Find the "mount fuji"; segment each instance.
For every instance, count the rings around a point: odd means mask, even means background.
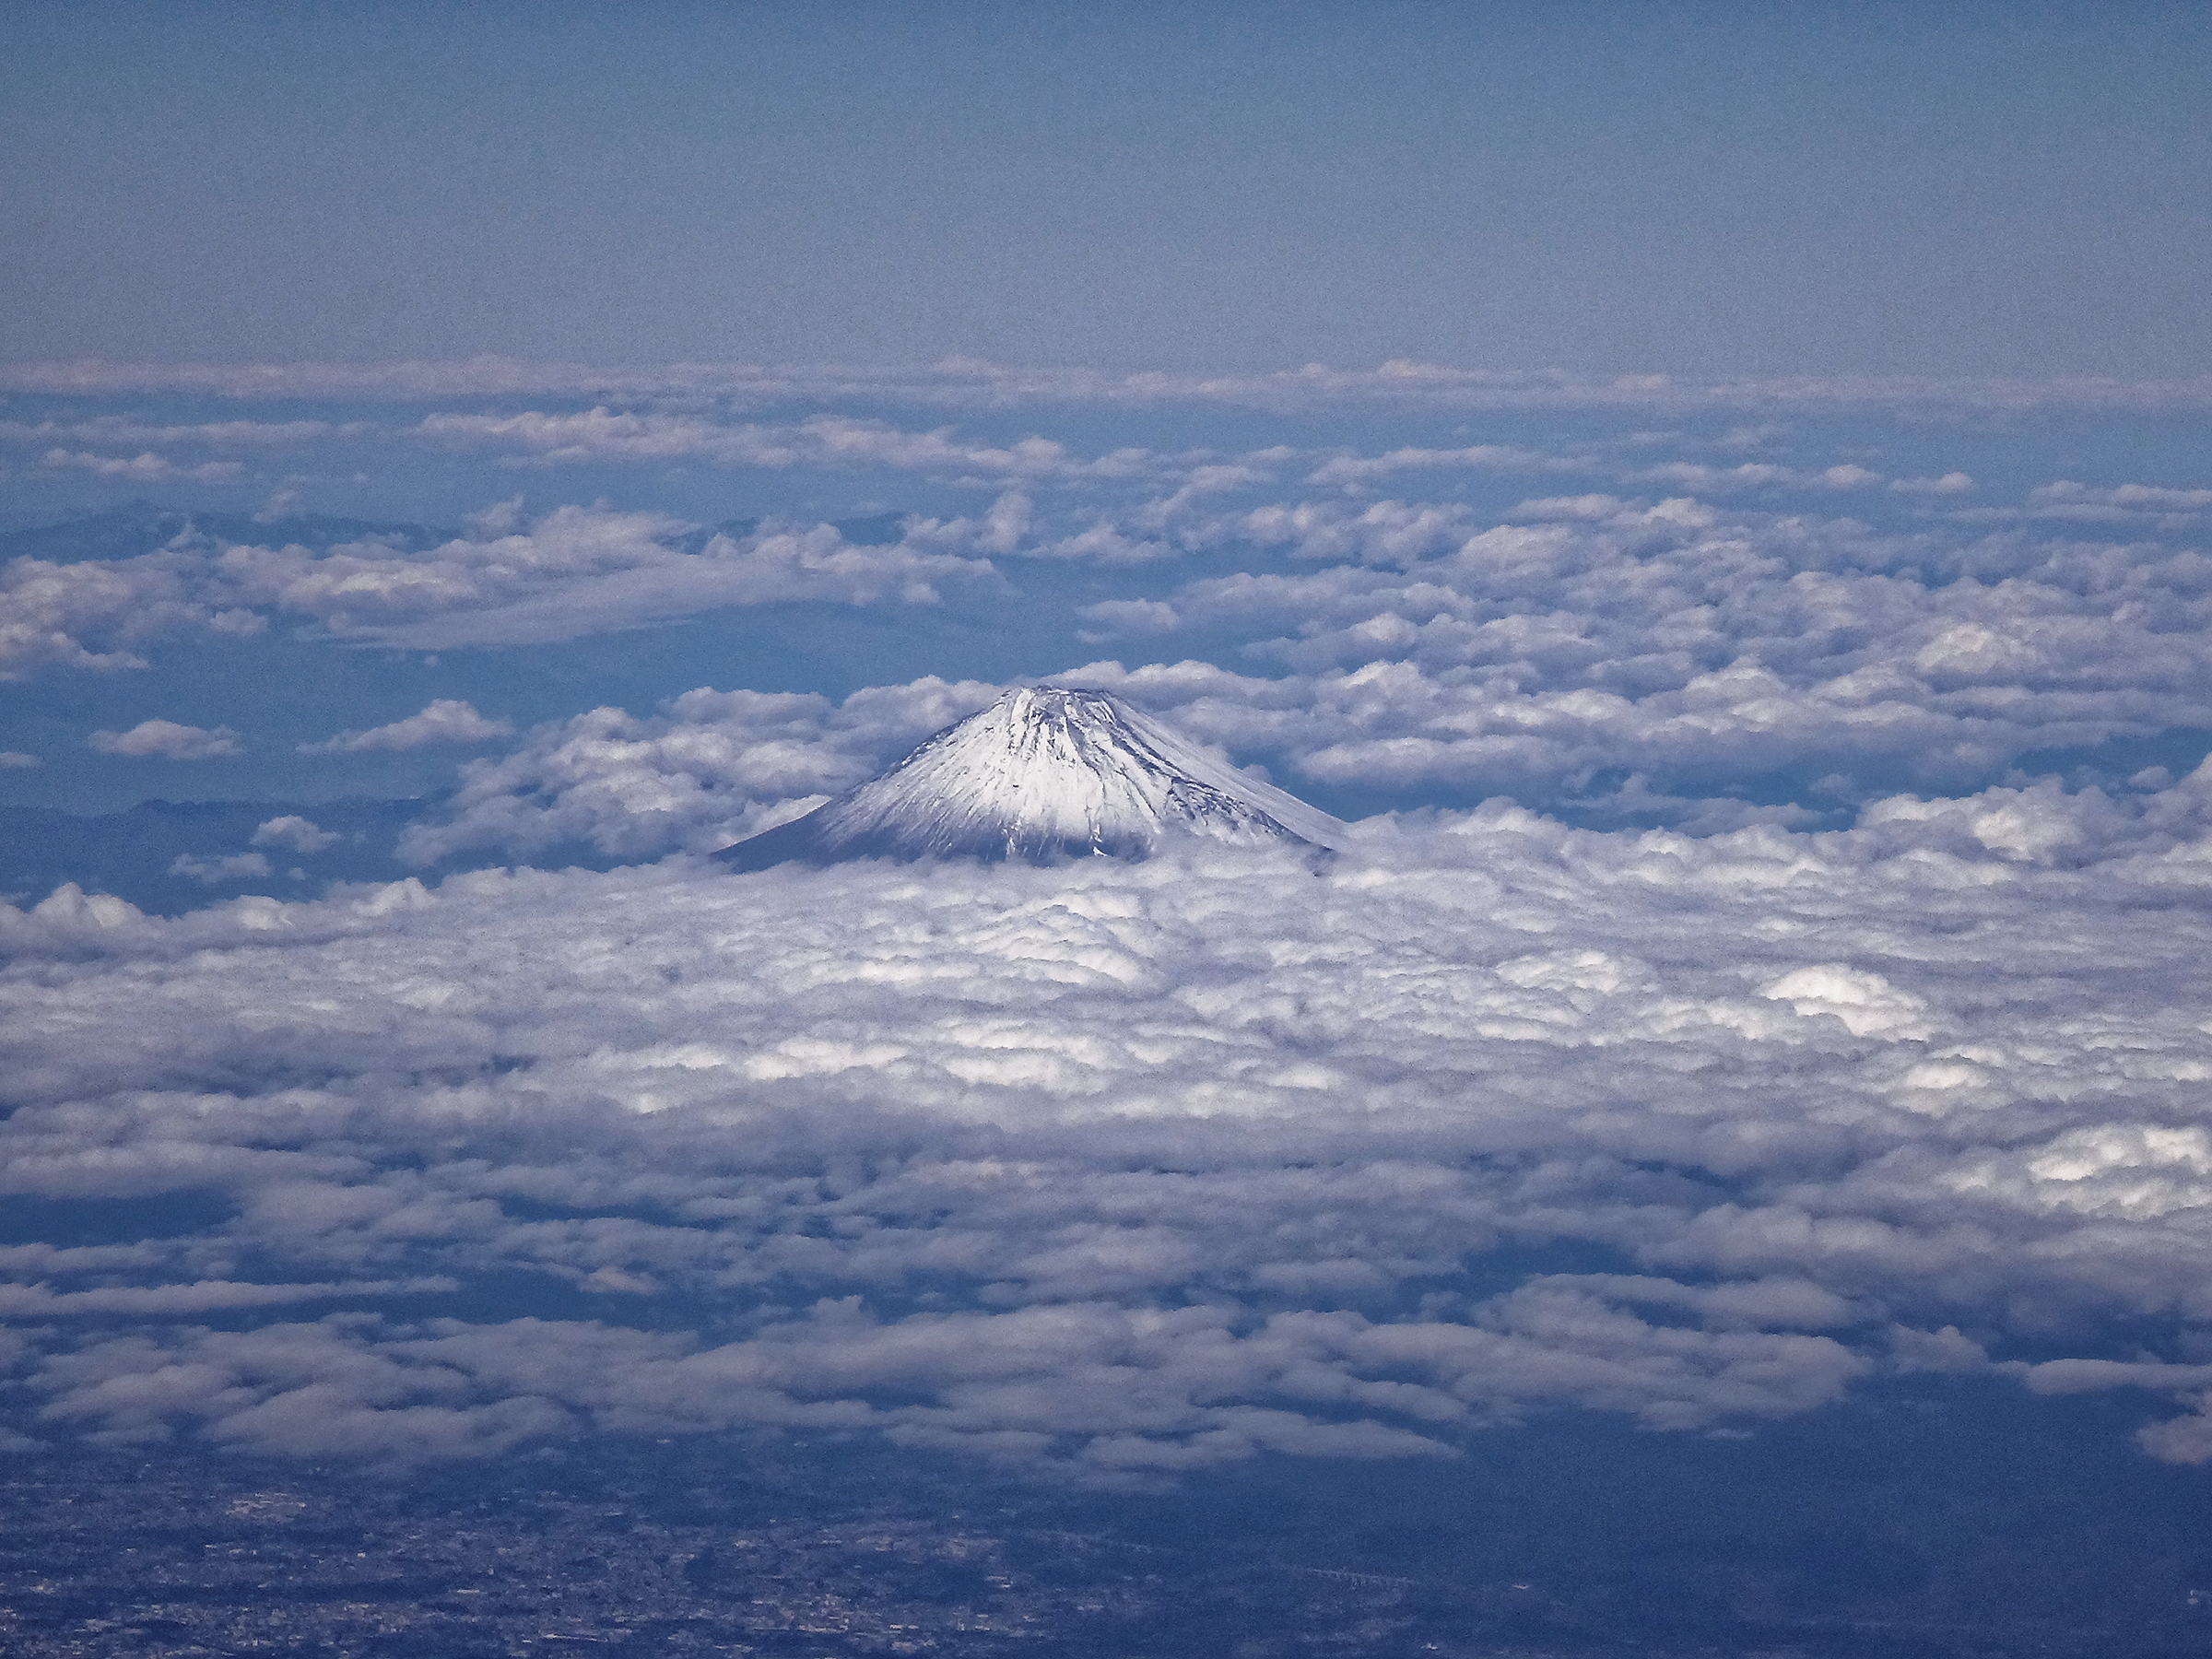
[[[821,865],[862,858],[958,857],[1035,863],[1096,855],[1142,859],[1176,835],[1189,835],[1233,843],[1335,846],[1346,830],[1339,821],[1237,769],[1108,692],[1048,685],[1016,688],[982,712],[932,736],[889,770],[805,815],[720,851],[715,857],[749,871],[790,862]]]

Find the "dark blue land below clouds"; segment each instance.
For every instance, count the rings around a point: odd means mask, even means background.
[[[110,893],[148,912],[173,916],[247,891],[290,899],[318,898],[335,882],[389,882],[423,872],[398,862],[394,851],[399,833],[429,805],[426,801],[342,798],[311,803],[147,801],[113,814],[80,816],[38,807],[0,807],[0,898],[21,906],[41,900],[70,881],[89,893]],[[268,870],[202,878],[179,862],[199,860],[204,866],[253,851],[255,830],[272,819],[312,811],[317,828],[340,839],[310,853],[278,844],[259,850]]]
[[[1803,1655],[1806,1659],[2179,1659],[2212,1649],[2212,1488],[2202,1472],[2135,1455],[2134,1430],[2163,1406],[2133,1392],[2043,1397],[2005,1377],[1924,1375],[1868,1379],[1823,1410],[1704,1434],[1644,1432],[1598,1413],[1546,1410],[1461,1437],[1453,1458],[1364,1461],[1264,1455],[1150,1488],[1095,1488],[862,1437],[589,1435],[481,1464],[346,1468],[183,1445],[16,1449],[0,1467],[0,1572],[27,1585],[10,1603],[20,1652],[111,1631],[98,1653],[162,1653],[190,1645],[176,1608],[249,1608],[256,1620],[335,1605],[432,1609],[453,1623],[360,1651],[430,1655],[499,1653],[479,1594],[543,1601],[546,1631],[606,1610],[631,1539],[681,1570],[681,1604],[629,1601],[602,1643],[643,1658],[719,1617],[775,1620],[779,1603],[833,1597],[851,1625],[811,1615],[748,1636],[751,1651],[821,1658],[886,1652],[862,1627],[935,1606],[952,1626],[926,1650],[962,1656],[1043,1651],[1081,1659],[1288,1659],[1295,1654],[1614,1659],[1633,1655]],[[217,1195],[182,1191],[140,1200],[13,1200],[0,1214],[0,1243],[98,1244],[222,1230],[230,1206]],[[521,1274],[479,1277],[463,1304],[436,1294],[382,1302],[391,1320],[592,1317],[584,1297]],[[1576,1246],[1509,1251],[1474,1265],[1507,1283],[1531,1271],[1603,1271],[1606,1253]],[[946,1559],[892,1547],[910,1530],[964,1542]],[[269,1651],[309,1653],[325,1646],[262,1628]],[[233,1329],[266,1315],[218,1313],[196,1323]]]
[[[1885,1386],[1833,1411],[1728,1438],[1645,1434],[1586,1418],[1546,1418],[1474,1438],[1453,1462],[1328,1463],[1272,1456],[1186,1477],[1169,1491],[1098,1491],[1007,1477],[923,1451],[819,1437],[573,1442],[486,1466],[348,1472],[172,1449],[18,1456],[0,1477],[0,1500],[14,1523],[0,1569],[37,1580],[10,1607],[26,1653],[108,1632],[102,1654],[176,1652],[195,1618],[251,1615],[253,1646],[291,1653],[330,1651],[280,1622],[405,1606],[436,1622],[359,1651],[441,1656],[510,1652],[493,1627],[500,1610],[529,1613],[532,1644],[549,1630],[636,1655],[682,1651],[722,1618],[751,1619],[747,1651],[819,1658],[897,1651],[866,1627],[887,1618],[947,1655],[1050,1653],[1078,1659],[1287,1659],[1295,1654],[1606,1659],[1641,1655],[1802,1655],[1808,1659],[2180,1659],[2212,1647],[2212,1499],[2197,1472],[2113,1459],[2126,1402],[2038,1399],[2004,1384],[1919,1380]],[[624,1556],[641,1549],[673,1572],[660,1606],[621,1580]],[[792,1604],[818,1609],[772,1628]]]

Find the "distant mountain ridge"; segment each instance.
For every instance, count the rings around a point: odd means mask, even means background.
[[[967,857],[996,862],[1046,863],[1090,855],[1142,859],[1179,834],[1241,844],[1335,845],[1345,828],[1337,819],[1245,773],[1107,691],[1047,685],[1015,688],[980,712],[932,736],[894,767],[811,812],[719,852],[715,857],[745,870],[791,862],[828,864],[860,858]]]

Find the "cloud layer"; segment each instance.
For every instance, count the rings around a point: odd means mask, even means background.
[[[2100,472],[2052,408],[2201,409],[2203,388],[1712,387],[1462,374],[1411,364],[1210,381],[1000,372],[699,371],[637,379],[488,365],[171,377],[161,416],[100,406],[106,370],[55,376],[0,433],[0,463],[43,488],[259,489],[260,514],[165,519],[124,552],[34,531],[0,572],[0,674],[61,737],[13,786],[60,790],[93,756],[296,760],[301,739],[334,788],[432,744],[485,745],[398,843],[418,869],[518,866],[154,918],[73,885],[0,918],[0,1191],[58,1220],[4,1254],[7,1434],[126,1443],[180,1434],[302,1456],[476,1456],[559,1435],[813,1426],[1135,1481],[1266,1451],[1437,1457],[1540,1411],[1602,1411],[1661,1430],[1713,1430],[1816,1409],[1901,1371],[1997,1373],[2041,1391],[2143,1390],[2151,1454],[2212,1458],[2206,912],[2212,774],[2198,767],[2212,675],[2206,480],[2137,446]],[[1218,851],[1055,870],[852,868],[730,876],[700,856],[846,789],[1021,678],[1102,685],[1349,817],[1399,804],[1327,866]],[[270,806],[156,862],[194,893],[310,881],[367,832],[336,804]],[[124,708],[189,652],[199,688],[250,680],[276,647],[348,651],[359,685],[406,689],[278,736],[214,696]],[[396,455],[497,504],[459,533],[291,515]],[[629,708],[527,700],[593,653],[564,643],[688,619],[687,667],[618,645]],[[751,632],[724,659],[712,613],[744,606]],[[255,408],[322,387],[356,406]]]
[[[465,700],[439,698],[418,713],[369,730],[343,732],[324,741],[299,746],[301,754],[352,753],[380,750],[402,751],[436,744],[478,744],[514,733],[512,722],[488,718]]]
[[[235,754],[240,748],[237,733],[227,727],[205,728],[154,717],[123,732],[96,730],[88,740],[90,747],[100,753],[134,758],[159,758],[175,760],[200,760]]]
[[[468,360],[370,363],[143,364],[93,360],[11,366],[0,383],[27,393],[107,395],[163,392],[243,398],[343,397],[400,401],[488,395],[696,399],[705,394],[766,406],[802,401],[886,401],[967,410],[1078,405],[1339,411],[1365,406],[1466,410],[1591,408],[1674,413],[1701,409],[1763,411],[2039,409],[2200,411],[2212,403],[2212,386],[2202,378],[2154,381],[2084,376],[2041,381],[1871,375],[1717,380],[1646,373],[1584,377],[1559,371],[1500,371],[1396,359],[1374,368],[1338,369],[1317,363],[1277,372],[1205,374],[1008,367],[962,356],[924,368],[683,364],[629,370],[483,356]]]
[[[67,889],[29,912],[0,912],[10,958],[0,1187],[53,1202],[215,1194],[222,1220],[105,1246],[16,1252],[15,1366],[21,1431],[126,1441],[179,1433],[298,1455],[463,1456],[594,1429],[671,1434],[750,1424],[848,1429],[1125,1479],[1274,1450],[1342,1456],[1449,1455],[1464,1435],[1547,1409],[1616,1412],[1667,1430],[1814,1410],[1890,1370],[2011,1370],[2035,1388],[2145,1387],[2193,1404],[2212,1358],[2206,1264],[2209,778],[2200,774],[2132,818],[2051,790],[1902,806],[1848,833],[1594,834],[1510,807],[1365,825],[1357,847],[1320,874],[1296,859],[1218,852],[1049,870],[864,866],[730,877],[687,859],[603,875],[493,872],[289,905],[253,898],[164,923]],[[2153,1454],[2194,1461],[2212,1444],[2189,1415],[2146,1430]]]
[[[393,420],[152,421],[107,414],[17,423],[18,441],[164,444],[184,454],[390,443],[512,477],[675,478],[701,466],[753,488],[915,506],[833,525],[799,517],[707,524],[602,504],[524,512],[518,497],[476,517],[465,535],[331,528],[287,540],[285,518],[229,521],[125,559],[18,557],[0,571],[0,674],[21,679],[140,670],[185,644],[248,658],[272,628],[332,645],[435,652],[552,644],[748,608],[779,607],[799,652],[849,660],[853,641],[803,605],[932,606],[949,636],[1000,641],[962,656],[964,673],[1093,679],[1348,809],[1503,794],[1591,823],[1843,826],[1860,805],[1900,790],[1960,795],[2202,726],[2212,683],[2208,492],[2184,473],[2085,479],[2034,473],[1987,433],[1852,444],[1772,418],[1637,427],[1618,417],[1497,441],[1465,421],[1440,439],[1437,401],[1476,382],[1399,364],[1357,381],[1367,414],[1347,416],[1324,372],[1296,379],[1321,390],[1238,445],[1195,448],[1162,409],[1097,386],[978,403],[955,425],[909,403],[866,413],[805,403],[892,396],[895,380],[791,378],[771,410],[729,389],[651,392],[571,408],[518,384],[488,409],[435,408]],[[640,856],[724,840],[892,759],[911,728],[817,710],[810,759],[712,700],[683,705],[680,681],[659,707],[593,712],[526,734],[419,842],[523,857],[565,839]],[[431,738],[427,712],[310,744],[326,756],[394,751]],[[436,732],[476,743],[505,736],[483,715]],[[997,384],[971,365],[913,384]]]
[[[719,607],[812,600],[849,604],[938,602],[936,583],[988,576],[988,560],[902,545],[855,547],[830,526],[767,528],[739,535],[713,533],[664,515],[564,506],[523,525],[492,518],[477,534],[419,549],[365,540],[321,547],[229,540],[188,529],[159,551],[127,559],[64,563],[26,556],[0,567],[0,679],[22,679],[47,669],[145,669],[147,659],[127,648],[182,631],[250,638],[278,618],[333,641],[427,649],[555,641],[652,624]]]

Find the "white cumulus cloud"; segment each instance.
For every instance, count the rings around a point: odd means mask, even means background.
[[[205,857],[192,854],[179,854],[169,867],[169,874],[185,876],[208,885],[240,879],[266,877],[273,872],[265,855],[258,852],[248,852],[239,854]]]
[[[300,853],[312,853],[323,850],[343,839],[337,832],[324,830],[301,815],[290,814],[273,818],[258,825],[251,838],[254,846],[280,846]]]
[[[513,734],[512,722],[487,718],[465,700],[435,699],[416,715],[367,730],[343,732],[324,741],[299,745],[300,753],[312,754],[409,750],[429,745],[449,743],[474,744]]]
[[[205,728],[153,717],[122,733],[107,730],[95,731],[88,739],[89,747],[100,753],[137,758],[159,758],[175,760],[202,760],[239,753],[242,747],[236,732],[226,726]]]

